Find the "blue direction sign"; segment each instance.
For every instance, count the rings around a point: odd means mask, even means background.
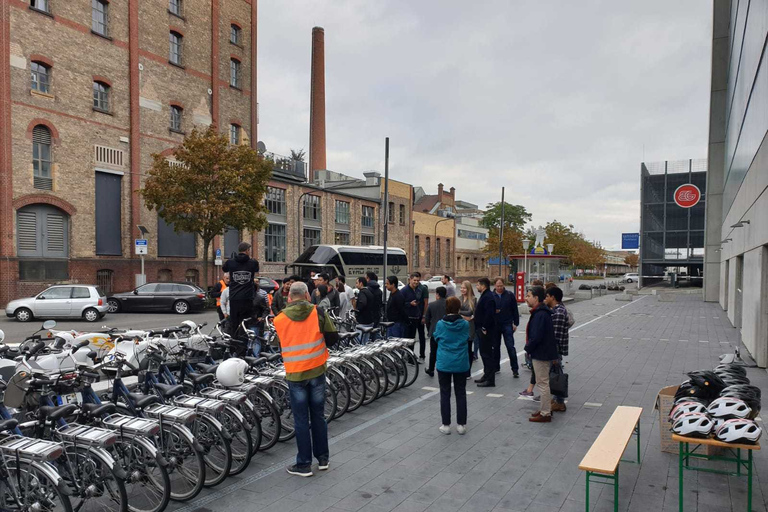
[[[148,243],[146,239],[135,239],[135,253],[138,255],[146,255],[147,253]]]
[[[220,248],[217,248],[215,252],[215,260],[214,264],[217,266],[222,266],[223,263],[222,258],[222,252]]]
[[[622,233],[622,249],[639,249],[639,245],[640,233]]]

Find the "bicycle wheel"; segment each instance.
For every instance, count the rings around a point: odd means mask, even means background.
[[[215,486],[219,484],[228,476],[232,463],[232,453],[229,439],[220,423],[213,418],[205,414],[198,415],[193,432],[196,438],[203,448],[203,456],[206,467],[206,475],[204,486],[209,487]]]
[[[340,371],[345,375],[345,380],[348,384],[350,390],[349,401],[347,412],[351,412],[357,410],[364,402],[366,395],[366,388],[363,376],[361,372],[356,365],[350,362],[346,362],[340,367]]]
[[[253,404],[256,412],[259,416],[260,420],[262,436],[259,450],[267,450],[271,448],[278,442],[282,429],[280,415],[272,397],[262,389],[253,385],[247,393],[250,400]]]
[[[260,448],[262,440],[261,418],[250,399],[246,399],[246,401],[238,405],[237,408],[246,421],[250,430],[252,442],[252,448],[251,450],[252,456],[256,454]]]
[[[282,443],[291,439],[295,436],[295,431],[293,415],[290,403],[290,391],[288,385],[283,381],[274,381],[267,387],[266,391],[272,398],[280,416],[280,420],[281,430],[278,438]]]
[[[406,379],[403,387],[408,387],[412,385],[418,377],[419,366],[418,359],[412,351],[408,348],[402,348],[398,349],[404,362],[406,370]]]
[[[56,462],[56,467],[72,491],[70,500],[75,511],[82,512],[127,512],[127,497],[124,482],[118,475],[115,467],[110,467],[106,458],[112,459],[105,452],[104,457],[98,455],[96,449],[65,443],[65,453]]]
[[[20,461],[17,468],[16,459],[10,459],[3,462],[8,471],[2,471],[2,478],[0,478],[0,509],[16,512],[36,511],[43,512],[72,512],[72,506],[68,496],[64,492],[65,484],[52,466]]]
[[[227,405],[220,415],[219,419],[225,430],[231,435],[230,445],[232,453],[232,464],[229,473],[231,475],[239,474],[247,468],[251,461],[252,455],[252,442],[250,425],[246,421],[237,409],[229,405]]]
[[[398,368],[400,378],[398,382],[397,389],[400,389],[404,387],[408,377],[406,365],[401,354],[396,350],[394,350],[388,354],[394,361]]]
[[[337,406],[335,418],[339,418],[345,414],[349,406],[351,392],[350,387],[343,372],[342,372],[336,367],[329,367],[327,373],[328,377],[337,390]]]
[[[337,394],[338,392],[333,383],[326,377],[325,397],[324,408],[324,416],[327,423],[330,423],[335,417],[337,405]]]
[[[377,356],[381,363],[386,373],[387,379],[387,389],[384,395],[389,395],[398,389],[401,377],[399,368],[390,354],[384,353]]]
[[[165,423],[159,435],[159,446],[164,457],[169,462],[168,471],[171,482],[171,499],[177,501],[188,501],[198,495],[202,489],[206,474],[206,467],[202,452],[198,447],[190,430],[184,426]]]
[[[377,355],[369,355],[367,358],[373,366],[380,384],[379,392],[376,398],[379,398],[383,396],[387,393],[388,385],[389,380],[388,380],[386,372],[381,361]]]
[[[111,452],[119,466],[125,469],[127,473],[125,484],[128,501],[128,511],[133,512],[160,512],[166,508],[170,499],[171,493],[170,477],[166,468],[159,462],[161,458],[153,444],[148,439],[139,437],[135,438],[123,437],[112,447]]]
[[[364,358],[362,358],[357,361],[357,365],[363,377],[365,386],[365,397],[362,405],[368,405],[378,398],[380,393],[381,387],[380,381],[372,362]]]

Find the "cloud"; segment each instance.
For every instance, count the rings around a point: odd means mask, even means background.
[[[259,137],[274,152],[286,154],[290,148],[308,148],[311,27],[325,27],[328,167],[354,176],[371,169],[383,171],[384,137],[391,137],[391,176],[435,192],[438,181],[457,188],[457,197],[482,205],[499,200],[501,186],[506,187],[506,197],[533,212],[536,226],[556,218],[610,247],[620,243],[620,233],[639,229],[639,162],[706,157],[707,146],[711,36],[711,3],[698,0],[635,0],[628,2],[506,1],[409,0],[296,0],[259,3]]]

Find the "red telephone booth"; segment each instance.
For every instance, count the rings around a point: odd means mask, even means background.
[[[525,287],[525,272],[517,272],[515,282],[515,293],[517,302],[521,303],[525,301],[525,296],[526,292]]]

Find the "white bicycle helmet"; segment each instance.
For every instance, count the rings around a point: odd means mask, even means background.
[[[721,397],[712,402],[706,412],[713,418],[724,418],[728,419],[737,418],[748,418],[752,411],[751,408],[741,399],[730,397]]]
[[[182,322],[181,322],[180,326],[189,330],[190,331],[194,331],[198,328],[197,327],[196,323],[190,320],[186,320]]]
[[[670,414],[670,418],[673,423],[681,416],[685,414],[695,413],[699,413],[703,414],[707,412],[707,407],[701,403],[697,401],[682,401],[677,404],[672,410]]]
[[[700,413],[690,413],[681,416],[676,420],[671,429],[675,433],[682,436],[699,437],[707,437],[713,429],[714,423],[707,415]]]
[[[756,443],[761,436],[762,430],[753,420],[745,419],[733,419],[725,421],[717,430],[716,435],[718,440],[730,443]]]
[[[216,378],[220,384],[226,387],[232,387],[242,385],[245,380],[245,375],[248,365],[244,360],[237,358],[231,358],[222,362],[216,371]]]

